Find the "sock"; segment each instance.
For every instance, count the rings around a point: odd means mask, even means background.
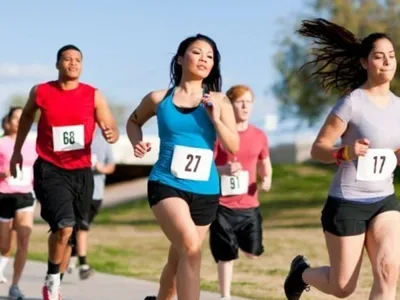
[[[60,271],[60,264],[53,264],[52,262],[48,261],[48,269],[47,274],[52,274],[54,275],[59,273]]]
[[[1,256],[0,257],[0,274],[3,274],[6,267],[9,261],[9,257]]]
[[[225,296],[227,297],[223,297],[219,300],[231,300],[231,297],[229,296]]]
[[[86,256],[79,256],[79,264],[82,265],[86,265],[87,264],[86,260]]]

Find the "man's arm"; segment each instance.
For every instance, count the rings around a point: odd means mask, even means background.
[[[95,113],[96,121],[103,132],[103,134],[108,143],[115,143],[119,138],[119,132],[117,124],[107,103],[105,96],[97,89],[95,92]]]
[[[14,153],[20,153],[23,145],[28,134],[33,124],[38,107],[36,104],[36,92],[37,86],[34,86],[30,91],[28,99],[24,107],[20,118],[17,135],[14,147]]]

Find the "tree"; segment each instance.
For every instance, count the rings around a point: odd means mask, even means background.
[[[307,67],[299,70],[302,65],[312,57],[309,56],[310,42],[292,33],[299,28],[299,20],[291,34],[285,36],[280,41],[280,50],[274,56],[275,66],[280,76],[279,80],[273,84],[272,90],[279,102],[282,116],[286,117],[294,115],[306,121],[309,126],[314,125],[326,111],[340,96],[337,90],[324,91],[315,80],[310,80],[311,69]],[[354,33],[358,38],[362,38],[373,32],[384,32],[389,34],[395,44],[400,45],[400,22],[398,17],[400,10],[400,0],[395,0],[312,0],[310,7],[316,16],[322,16],[330,21],[345,27]],[[398,72],[392,86],[394,93],[400,92],[400,73]]]

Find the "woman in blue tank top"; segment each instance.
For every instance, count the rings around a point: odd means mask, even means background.
[[[213,155],[214,144],[217,136],[228,152],[236,153],[239,147],[239,136],[236,129],[234,114],[230,101],[221,91],[220,54],[214,41],[206,36],[198,34],[182,41],[171,63],[171,82],[173,86],[170,90],[153,91],[146,95],[127,121],[127,132],[134,149],[135,156],[141,158],[151,149],[150,143],[142,140],[142,125],[153,116],[157,116],[160,145],[159,157],[151,172],[148,183],[148,199],[154,214],[164,233],[171,243],[167,263],[161,275],[158,299],[172,299],[176,291],[179,299],[198,300],[200,296],[200,280],[201,246],[210,225],[215,218],[220,190],[218,174]],[[157,299],[153,295],[145,299]]]
[[[371,34],[361,41],[344,28],[322,19],[303,22],[299,32],[302,36],[314,38],[321,48],[315,49],[316,57],[311,63],[323,67],[312,74],[319,76],[323,87],[328,88],[334,86],[346,94],[336,104],[327,118],[313,145],[311,154],[314,159],[326,164],[337,162],[339,166],[331,184],[326,202],[322,212],[321,221],[328,251],[330,266],[318,267],[311,267],[307,259],[301,255],[296,256],[291,263],[290,270],[283,287],[288,300],[299,300],[304,290],[312,286],[324,293],[347,299],[354,291],[359,277],[364,247],[365,247],[372,265],[373,281],[369,299],[374,300],[380,299],[395,300],[400,261],[400,220],[399,205],[394,194],[393,173],[398,163],[398,154],[400,147],[400,99],[390,92],[390,83],[395,74],[397,64],[393,43],[387,35],[382,33]],[[341,137],[342,145],[338,147],[334,143]]]

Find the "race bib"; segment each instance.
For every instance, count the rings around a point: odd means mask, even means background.
[[[369,149],[364,157],[358,157],[357,174],[355,179],[362,181],[381,181],[386,179],[390,177],[395,169],[397,165],[397,159],[395,154],[393,150],[389,149]]]
[[[7,178],[8,184],[11,186],[27,186],[32,185],[33,178],[32,173],[33,171],[31,167],[24,167],[23,166],[22,171],[17,163],[17,177],[13,177],[11,176]]]
[[[247,171],[239,171],[237,176],[232,176],[222,175],[221,178],[221,192],[222,196],[239,195],[247,194],[248,190],[249,182],[249,172]]]
[[[68,126],[54,127],[52,128],[53,138],[53,149],[56,153],[56,151],[68,151],[84,149],[84,125],[75,125],[73,126]]]
[[[207,181],[209,178],[212,164],[213,160],[213,151],[208,149],[204,149],[182,146],[175,146],[171,166],[171,173],[177,178],[193,180],[200,181]]]

